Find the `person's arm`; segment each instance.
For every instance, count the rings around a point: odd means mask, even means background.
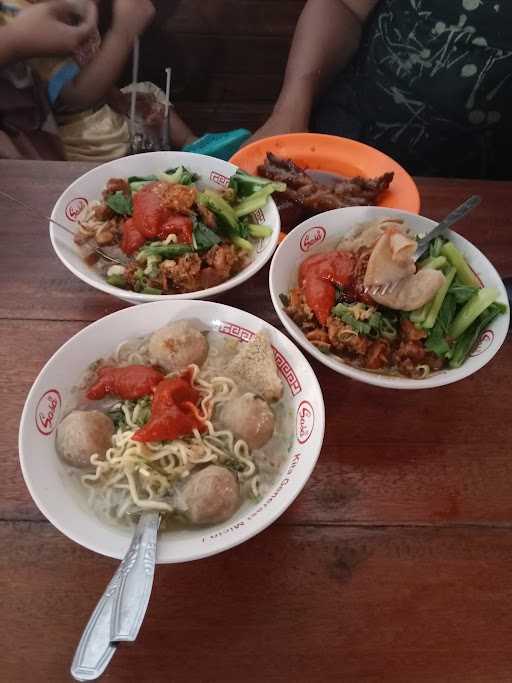
[[[76,25],[77,15],[71,4],[65,0],[53,0],[49,2],[40,4],[25,9],[10,23],[0,28],[0,67],[19,61],[33,57],[44,57],[50,55],[67,55],[76,50],[83,42],[87,40],[96,26],[97,20],[97,12],[95,3],[87,0],[83,4],[83,13]]]
[[[98,52],[90,63],[81,70],[79,74],[62,89],[59,98],[59,104],[78,109],[84,109],[97,103],[107,96],[119,78],[126,62],[132,50],[134,41],[152,20],[155,12],[153,4],[150,0],[115,0],[113,8],[113,17],[112,26],[106,35]]]
[[[315,98],[332,79],[337,72],[348,64],[360,44],[363,26],[378,0],[308,0],[297,24],[289,56],[282,88],[272,114],[264,126],[258,130],[250,141],[254,139],[287,132],[297,132],[307,130],[310,115]]]

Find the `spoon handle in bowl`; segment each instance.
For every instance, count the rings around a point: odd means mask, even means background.
[[[118,571],[119,580],[114,593],[111,622],[110,636],[111,642],[131,642],[136,639],[146,612],[152,588],[156,558],[156,543],[158,530],[160,522],[160,516],[158,512],[145,512],[141,516],[129,549]]]

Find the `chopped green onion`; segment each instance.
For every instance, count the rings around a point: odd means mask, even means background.
[[[137,259],[154,255],[159,256],[164,259],[167,258],[172,259],[193,251],[192,245],[184,244],[174,244],[173,243],[166,245],[150,245],[143,247],[137,256]]]

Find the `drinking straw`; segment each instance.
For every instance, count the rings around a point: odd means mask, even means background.
[[[140,49],[140,42],[138,36],[134,43],[132,63],[132,79],[131,98],[130,121],[130,135],[133,141],[135,126],[136,103],[137,95],[137,88],[139,71]]]

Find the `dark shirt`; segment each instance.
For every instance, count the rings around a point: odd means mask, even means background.
[[[312,119],[312,130],[355,138],[373,146],[390,155],[414,174],[471,177],[512,177],[510,158],[512,143],[512,0],[382,0],[368,21],[360,48],[351,65],[337,77],[317,106]]]

